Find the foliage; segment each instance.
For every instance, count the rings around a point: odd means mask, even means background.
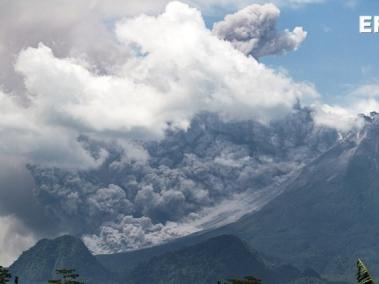
[[[0,267],[0,284],[4,284],[8,282],[9,282],[10,278],[11,280],[11,275],[8,269],[1,266]]]
[[[251,276],[248,276],[243,279],[227,279],[228,283],[232,284],[260,284],[262,283],[261,280],[260,280],[256,278]],[[221,284],[221,282],[218,282],[218,284]],[[223,283],[226,284],[228,284],[227,283]]]
[[[357,270],[358,268],[357,275],[357,280],[359,284],[375,284],[375,283],[368,270],[364,263],[359,259],[358,258],[357,265]]]
[[[57,269],[56,272],[57,274],[59,279],[57,279],[49,280],[48,283],[53,284],[84,284],[84,282],[81,282],[77,280],[79,277],[79,273],[78,275],[75,271],[75,269]]]

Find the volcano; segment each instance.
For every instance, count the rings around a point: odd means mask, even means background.
[[[375,112],[369,116],[365,116],[365,126],[358,131],[352,132],[306,166],[294,180],[287,184],[284,193],[269,203],[259,211],[245,216],[235,223],[218,230],[233,232],[262,252],[273,255],[302,267],[310,266],[314,268],[326,277],[337,280],[354,280],[354,263],[358,257],[365,258],[375,275],[379,274],[378,236],[379,231],[379,115]]]

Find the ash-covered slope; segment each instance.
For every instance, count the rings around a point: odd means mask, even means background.
[[[86,236],[84,240],[91,250],[100,253],[113,253],[157,244],[199,230],[213,228],[237,220],[246,213],[256,210],[281,193],[282,184],[290,179],[307,163],[327,150],[339,139],[335,130],[318,127],[314,124],[310,110],[297,108],[283,120],[266,124],[253,121],[225,122],[215,115],[207,113],[194,118],[188,131],[170,131],[162,141],[140,143],[119,147],[98,142],[82,137],[82,144],[96,157],[101,157],[104,151],[108,155],[98,168],[78,171],[44,167],[34,165],[29,167],[36,183],[35,196],[59,231],[66,231],[75,235]]]
[[[285,193],[275,199],[257,213],[248,215],[237,222],[220,230],[220,232],[233,232],[256,247],[262,252],[280,257],[286,261],[301,266],[310,266],[330,278],[348,280],[354,279],[354,263],[358,257],[364,258],[375,275],[379,275],[379,244],[378,240],[379,230],[379,116],[373,112],[370,117],[366,117],[366,126],[357,133],[353,133],[338,143],[324,154],[305,167],[297,178],[288,185]]]
[[[19,277],[20,283],[29,284],[38,284],[47,283],[47,280],[56,279],[55,270],[65,268],[70,269],[74,268],[80,275],[80,279],[88,283],[115,283],[112,276],[97,260],[89,251],[80,239],[75,238],[71,236],[66,235],[53,240],[43,239],[30,249],[26,251],[11,265],[10,270],[12,274]]]

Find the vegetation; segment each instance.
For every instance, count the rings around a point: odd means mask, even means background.
[[[251,276],[248,276],[243,279],[228,279],[226,283],[223,283],[219,281],[217,284],[260,284],[262,283],[261,280]]]
[[[79,273],[78,275],[75,271],[75,269],[57,269],[56,272],[57,276],[58,274],[58,279],[49,280],[48,283],[53,284],[84,284],[84,282],[81,282],[77,280],[79,277]]]
[[[57,269],[56,272],[58,279],[47,280],[49,284],[83,284],[85,283],[78,280],[79,276],[74,269]],[[356,278],[358,284],[376,284],[372,277],[368,269],[362,260],[358,259],[357,264],[357,273]],[[228,279],[227,282],[219,282],[216,284],[262,284],[261,280],[251,276],[249,276],[242,279]],[[12,278],[11,274],[7,268],[0,266],[0,284],[5,284],[9,282]],[[17,275],[14,280],[14,284],[19,284]]]
[[[260,284],[262,283],[261,280],[258,279],[254,277],[250,276],[249,276],[242,279],[230,279],[227,281],[231,284]]]
[[[11,275],[8,269],[1,266],[0,267],[0,284],[4,284],[10,281],[11,277]]]
[[[357,282],[360,284],[375,284],[375,283],[368,270],[364,263],[359,259],[358,258],[357,265]]]
[[[48,283],[53,284],[83,284],[85,283],[77,280],[79,278],[79,274],[76,273],[74,269],[57,269],[56,272],[58,276],[58,279],[49,280]],[[12,278],[12,276],[8,269],[3,267],[4,266],[0,266],[0,284],[5,284],[9,282]],[[16,276],[14,279],[14,284],[19,284],[19,278]]]
[[[362,260],[358,259],[357,264],[357,283],[360,284],[375,284],[375,282],[372,277],[368,269]],[[261,280],[257,279],[253,277],[249,276],[244,279],[230,279],[229,278],[228,283],[232,284],[262,284]],[[218,284],[228,284],[224,283],[218,282]]]

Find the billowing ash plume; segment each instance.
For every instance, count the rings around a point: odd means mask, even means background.
[[[207,222],[214,222],[211,218],[207,219],[208,209],[219,213],[242,214],[255,209],[254,199],[243,205],[242,200],[263,193],[262,200],[272,198],[278,185],[295,172],[305,163],[332,145],[338,137],[335,130],[317,127],[314,123],[309,110],[296,110],[284,120],[266,125],[254,121],[240,122],[226,122],[213,114],[203,114],[196,117],[187,131],[178,131],[167,133],[167,137],[159,142],[146,142],[138,146],[140,152],[145,151],[144,159],[140,159],[141,155],[130,157],[119,147],[104,145],[109,154],[104,163],[97,169],[74,171],[47,167],[33,166],[29,167],[36,181],[36,195],[39,201],[58,226],[74,234],[85,235],[84,240],[93,251],[100,253],[110,253],[152,245],[208,227]],[[97,145],[99,142],[83,139],[88,144]],[[227,200],[236,200],[232,207],[228,206]]]
[[[280,11],[275,5],[271,4],[260,5],[254,4],[231,15],[227,15],[224,20],[215,24],[212,32],[220,38],[231,42],[234,47],[247,55],[251,55],[257,58],[268,55],[281,54],[296,50],[305,39],[307,34],[302,27],[295,27],[293,31],[286,30],[282,32],[278,32],[276,27],[278,19],[280,15]]]

